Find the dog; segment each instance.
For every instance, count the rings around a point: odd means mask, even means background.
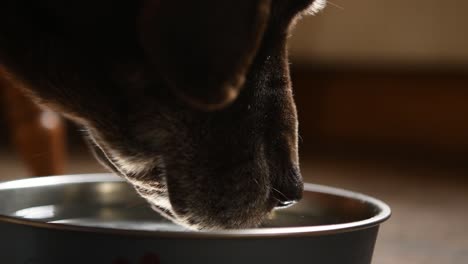
[[[257,227],[274,208],[289,206],[301,198],[303,187],[298,158],[298,126],[289,73],[286,45],[292,26],[303,14],[316,12],[325,5],[323,1],[315,0],[139,0],[115,1],[5,0],[0,7],[0,74],[11,85],[22,89],[40,105],[61,113],[81,126],[98,160],[112,171],[126,179],[155,210],[175,222],[196,230],[229,229]]]

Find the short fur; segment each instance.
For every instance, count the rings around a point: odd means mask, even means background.
[[[0,7],[0,69],[5,81],[26,91],[40,104],[58,111],[83,126],[97,158],[110,169],[128,180],[154,208],[176,222],[195,229],[242,228],[257,226],[274,207],[300,199],[303,188],[298,164],[296,107],[293,100],[287,60],[286,41],[292,22],[309,7],[315,11],[324,2],[309,0],[131,0],[117,1],[5,0]]]

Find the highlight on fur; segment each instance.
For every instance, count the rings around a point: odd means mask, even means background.
[[[313,15],[321,11],[325,8],[327,4],[327,0],[315,0],[305,11],[305,13]]]

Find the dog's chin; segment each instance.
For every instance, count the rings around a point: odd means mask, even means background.
[[[165,208],[155,204],[152,204],[150,203],[151,208],[160,215],[174,223],[182,226],[188,229],[195,230],[199,230],[196,226],[192,226],[184,224],[183,222],[179,220],[170,208]]]
[[[190,223],[185,219],[177,215],[174,211],[171,204],[170,205],[169,199],[165,197],[161,197],[157,195],[150,195],[152,196],[143,195],[139,192],[142,197],[146,199],[152,209],[160,215],[174,223],[184,227],[191,230],[202,230],[201,226],[194,223]]]
[[[213,208],[206,208],[206,204],[196,204],[192,203],[193,208],[182,207],[177,207],[177,204],[170,204],[169,202],[157,203],[147,199],[154,211],[173,222],[190,230],[203,231],[217,231],[222,230],[245,229],[255,228],[261,225],[266,217],[274,210],[274,204],[265,204],[261,206],[253,208],[248,207],[244,208],[235,206],[227,205],[222,206],[224,210],[220,211],[214,211]]]
[[[140,196],[145,199],[153,210],[165,218],[189,230],[204,231],[210,231],[232,229],[254,228],[260,225],[264,219],[274,208],[274,203],[268,200],[262,202],[252,199],[252,204],[256,204],[256,207],[248,206],[245,208],[229,204],[225,204],[224,208],[232,208],[224,211],[214,211],[210,208],[202,209],[206,206],[202,203],[193,202],[199,199],[192,199],[190,204],[194,207],[190,208],[172,203],[169,197],[169,190],[165,179],[165,175],[159,175],[159,181],[154,180],[148,181],[142,181],[141,178],[125,177],[127,181],[131,184]]]
[[[206,231],[213,230],[236,229],[243,228],[252,228],[258,226],[262,221],[270,212],[274,206],[265,201],[261,202],[252,199],[252,204],[256,204],[258,207],[244,208],[235,207],[223,212],[213,212],[209,213],[203,209],[204,205],[191,203],[194,208],[188,208],[174,207],[169,198],[169,192],[166,180],[166,172],[164,167],[154,167],[151,169],[139,171],[141,173],[129,173],[119,164],[123,163],[119,159],[109,155],[101,146],[94,142],[91,146],[97,159],[106,167],[129,182],[135,189],[139,195],[147,201],[153,210],[169,220],[179,225],[191,230],[202,230]],[[226,205],[225,208],[230,208],[230,205]]]
[[[180,216],[174,213],[173,208],[167,208],[159,206],[160,205],[150,203],[151,208],[160,215],[174,223],[183,227],[188,230],[201,231],[208,231],[225,230],[243,228],[251,228],[259,226],[261,224],[260,220],[258,223],[254,224],[232,227],[234,226],[221,225],[217,224],[208,222],[194,222],[192,217],[186,216]],[[265,213],[261,218],[262,219],[269,214]]]
[[[218,214],[202,215],[195,213],[201,210],[194,210],[190,208],[175,208],[174,206],[169,200],[167,193],[160,190],[157,193],[142,189],[139,185],[134,187],[140,195],[145,199],[153,210],[165,218],[189,230],[202,231],[214,231],[218,230],[252,228],[259,226],[265,217],[270,213],[274,206],[270,206],[264,210],[255,210],[256,212],[247,216],[242,208],[238,208],[236,213],[230,215],[221,213]]]
[[[177,217],[175,213],[172,210],[172,208],[168,208],[162,207],[158,205],[150,203],[151,208],[160,215],[174,223],[183,227],[189,230],[199,231],[203,229],[200,225],[194,224],[189,224],[188,221],[187,221],[182,218]]]

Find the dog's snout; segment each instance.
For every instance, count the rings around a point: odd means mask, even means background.
[[[272,194],[276,204],[275,207],[278,208],[291,206],[297,202],[302,198],[303,188],[302,178],[298,169],[294,169],[289,175],[286,175],[286,179],[282,181],[281,180],[282,184],[278,184],[272,188]]]

